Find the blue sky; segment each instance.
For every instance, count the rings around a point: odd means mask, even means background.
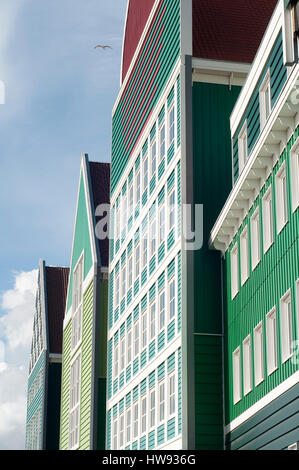
[[[27,370],[26,353],[28,349],[28,340],[13,342],[11,333],[12,325],[19,321],[20,327],[25,323],[28,331],[27,336],[31,334],[31,314],[35,288],[35,272],[40,258],[44,258],[49,265],[69,265],[81,152],[87,152],[91,160],[110,161],[111,112],[119,87],[120,65],[123,31],[127,0],[42,0],[0,0],[0,80],[4,81],[6,89],[6,103],[0,106],[0,172],[1,176],[0,195],[0,295],[0,340],[6,349],[6,371],[0,373],[0,422],[3,408],[7,414],[8,404],[4,409],[4,395],[1,391],[1,383],[9,383],[9,376],[5,378],[4,373],[23,370],[22,377],[17,378],[23,383]],[[24,432],[19,429],[20,434],[18,444],[9,442],[9,437],[2,437],[0,424],[0,448],[19,448]],[[112,49],[106,50],[94,49],[95,44],[110,44]]]

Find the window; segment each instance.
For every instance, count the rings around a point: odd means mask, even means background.
[[[127,364],[129,364],[131,362],[132,358],[132,329],[130,328],[127,333]]]
[[[173,278],[169,283],[169,319],[171,320],[175,315],[175,281]]]
[[[123,371],[125,367],[125,337],[123,337],[121,341],[120,348],[120,370]]]
[[[131,255],[128,260],[128,288],[130,289],[132,287],[133,277],[133,260],[132,255]]]
[[[153,302],[150,307],[150,340],[152,340],[155,336],[155,332],[156,314],[156,302]]]
[[[292,196],[292,211],[294,212],[297,208],[299,205],[299,141],[297,141],[295,145],[291,150],[291,172],[292,192],[291,190]]]
[[[231,251],[231,287],[232,299],[235,297],[238,292],[239,288],[239,279],[238,258],[238,246],[239,245],[235,244]]]
[[[133,436],[135,439],[138,435],[138,404],[137,402],[134,406],[133,419]]]
[[[115,227],[115,236],[116,240],[118,240],[120,236],[120,207],[118,202],[116,209]]]
[[[159,129],[159,154],[160,162],[164,159],[165,155],[165,123],[164,120]]]
[[[255,384],[256,386],[262,382],[264,378],[264,356],[263,333],[263,324],[261,323],[255,328],[254,333],[254,358],[255,380]]]
[[[113,449],[117,449],[118,439],[118,433],[117,418],[116,418],[113,423]]]
[[[257,208],[253,215],[251,219],[251,244],[252,266],[253,271],[258,264],[260,260],[260,225],[259,212],[259,208]]]
[[[267,121],[271,111],[271,96],[270,75],[270,70],[269,70],[266,75],[259,92],[260,106],[261,129],[264,127]]]
[[[139,321],[138,319],[135,323],[134,328],[134,357],[136,357],[138,355],[139,351]]]
[[[129,204],[128,213],[129,217],[131,217],[133,213],[134,203],[134,191],[133,184],[131,184],[129,188]]]
[[[277,226],[278,234],[282,229],[287,221],[288,215],[287,194],[287,190],[286,171],[285,162],[279,171],[276,176],[276,196],[277,218]]]
[[[156,140],[154,140],[151,146],[151,177],[153,177],[155,175],[157,162],[156,151]]]
[[[234,404],[235,404],[241,400],[241,364],[240,347],[238,347],[233,353],[233,388]]]
[[[250,334],[243,342],[243,375],[244,391],[244,395],[247,395],[252,389],[252,367],[251,346],[251,339]]]
[[[122,286],[121,291],[122,299],[126,294],[126,266],[125,263],[122,267]]]
[[[271,245],[272,245],[273,241],[273,211],[272,192],[272,188],[270,187],[263,198],[263,234],[264,248],[264,252],[265,254]]]
[[[294,60],[298,60],[299,52],[299,4],[298,0],[292,2],[291,17],[292,24],[293,42],[294,56]]]
[[[128,409],[126,413],[126,442],[129,443],[131,439],[131,409]]]
[[[145,311],[142,316],[142,348],[145,348],[147,344],[147,312]]]
[[[73,279],[73,290],[72,313],[72,334],[71,347],[73,351],[77,347],[81,340],[82,330],[82,303],[83,279],[83,260],[84,258],[82,254],[74,270]]]
[[[142,268],[145,268],[147,264],[148,258],[148,235],[147,230],[145,233],[144,231],[142,242],[143,249],[142,250]]]
[[[165,325],[165,291],[163,291],[159,296],[159,325],[160,331]]]
[[[120,448],[123,447],[124,443],[124,415],[123,413],[120,417],[120,421],[119,438],[119,446]]]
[[[121,223],[121,230],[125,229],[127,222],[127,195],[124,195],[122,199],[122,206]]]
[[[159,244],[160,244],[164,241],[165,237],[165,208],[164,204],[163,204],[159,211]]]
[[[162,381],[159,385],[159,420],[160,422],[164,420],[165,418],[165,383],[163,382]]]
[[[138,205],[140,201],[140,181],[141,183],[140,176],[140,171],[138,171],[136,175],[136,194],[135,192],[136,196],[136,205]]]
[[[247,127],[247,123],[246,121],[239,135],[238,139],[238,143],[239,163],[239,174],[241,173],[247,161],[248,157],[248,146]]]
[[[169,231],[174,227],[175,223],[175,192],[174,190],[170,193],[169,198],[169,221],[168,219],[169,224],[168,229]]]
[[[147,408],[146,397],[143,397],[141,401],[141,433],[145,433],[146,431],[146,420]]]
[[[169,124],[169,146],[171,145],[174,140],[175,134],[175,111],[174,106],[172,106],[168,114]]]
[[[70,370],[70,405],[69,428],[69,448],[72,449],[79,445],[79,437],[80,415],[80,387],[81,365],[81,355],[79,355],[74,361],[71,365]]]
[[[292,314],[291,299],[291,295],[290,291],[281,299],[280,308],[281,330],[281,336],[282,358],[282,362],[287,361],[291,357],[292,353]]]
[[[267,364],[268,376],[277,368],[277,333],[276,314],[276,310],[274,309],[266,316],[266,322],[267,354]]]
[[[135,279],[137,279],[140,273],[140,244],[138,243],[135,248]]]
[[[175,374],[173,374],[169,376],[169,416],[170,416],[175,413]]]
[[[146,155],[143,160],[143,191],[145,191],[148,185],[148,156]]]
[[[155,253],[156,249],[156,220],[154,220],[151,222],[150,229],[150,254],[151,258]]]
[[[118,342],[114,347],[114,377],[116,377],[118,376],[119,364],[119,347]]]
[[[150,426],[151,428],[155,426],[155,419],[156,401],[155,390],[151,391],[150,392]]]
[[[241,285],[245,285],[244,284],[248,278],[249,274],[249,254],[248,233],[248,228],[246,227],[243,231],[240,238],[240,245],[241,267]]]
[[[116,274],[115,283],[115,307],[119,304],[120,296],[120,286],[119,273]]]

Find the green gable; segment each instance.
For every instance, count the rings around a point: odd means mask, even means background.
[[[68,311],[72,304],[72,293],[73,271],[83,250],[84,250],[84,279],[92,266],[92,253],[91,240],[88,221],[87,204],[85,194],[85,188],[83,176],[83,171],[81,170],[80,186],[76,216],[75,229],[73,248],[71,259],[71,268],[69,281],[67,309]]]

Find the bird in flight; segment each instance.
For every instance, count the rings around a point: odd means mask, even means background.
[[[104,50],[108,48],[112,49],[112,47],[108,45],[97,45],[93,48],[97,49],[95,48],[100,48],[104,49]]]

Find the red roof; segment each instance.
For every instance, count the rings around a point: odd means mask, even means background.
[[[251,63],[255,56],[278,0],[193,0],[193,57],[225,61]]]
[[[110,204],[110,163],[94,162],[89,162],[91,184],[92,188],[94,206],[94,210],[96,210],[97,206],[101,204]],[[101,240],[97,239],[101,260],[101,266],[108,267],[109,261],[109,239]],[[102,218],[100,217],[96,217],[96,223]]]
[[[123,81],[130,66],[133,57],[138,45],[140,39],[149,16],[153,6],[156,0],[129,0],[129,4],[125,29],[124,43],[123,47],[122,80]]]
[[[61,354],[62,352],[62,342],[63,322],[65,311],[69,273],[69,268],[53,267],[46,267],[46,283],[47,301],[48,321],[49,343],[49,349],[50,353]]]

